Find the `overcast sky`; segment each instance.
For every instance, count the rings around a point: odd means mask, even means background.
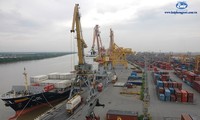
[[[88,45],[89,49],[91,48],[93,35],[93,29],[96,24],[100,25],[101,36],[103,44],[107,49],[109,43],[109,36],[110,32],[109,29],[112,28],[114,32],[115,43],[120,47],[131,48],[135,51],[176,52],[200,52],[200,0],[187,0],[188,8],[185,10],[190,11],[197,11],[197,14],[187,14],[181,15],[165,14],[164,11],[177,11],[176,5],[179,0],[0,0],[0,52],[15,51],[24,51],[33,52],[46,51],[44,52],[53,51],[72,51],[73,49],[72,40],[74,40],[70,32],[75,3],[79,3],[80,7],[82,28],[84,40]]]

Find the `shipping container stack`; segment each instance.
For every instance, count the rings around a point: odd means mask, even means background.
[[[176,82],[171,80],[168,72],[153,72],[154,84],[155,82],[156,87],[156,91],[158,96],[161,101],[165,101],[178,102],[184,102],[193,103],[194,94],[188,91],[182,89],[182,83]]]
[[[167,62],[158,61],[155,63],[155,67],[156,66],[161,69],[166,70],[172,70],[171,64]]]
[[[200,93],[200,76],[194,73],[195,72],[188,71],[184,69],[176,68],[174,74],[178,77],[184,82],[188,85],[190,86],[198,92]]]

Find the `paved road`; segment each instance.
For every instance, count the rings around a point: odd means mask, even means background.
[[[195,97],[195,104],[188,104],[173,102],[164,102],[159,100],[156,94],[155,90],[156,90],[155,86],[153,82],[153,79],[151,75],[151,72],[148,72],[148,76],[149,84],[148,83],[150,98],[150,107],[149,109],[151,114],[153,118],[153,120],[164,120],[171,117],[175,119],[173,120],[180,120],[180,117],[182,113],[187,113],[195,115],[200,115],[200,94],[195,91],[190,87],[183,83],[183,89],[186,90],[193,92]],[[178,78],[172,73],[170,73],[170,77],[174,80],[178,82],[183,82]]]

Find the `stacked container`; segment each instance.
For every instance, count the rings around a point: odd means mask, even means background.
[[[165,93],[166,101],[170,101],[170,96],[171,94],[169,89],[167,88],[165,88]]]
[[[182,98],[182,94],[180,90],[177,88],[175,88],[176,101],[177,100],[179,102],[181,102]]]
[[[183,90],[181,90],[182,96],[182,100],[180,101],[184,102],[187,102],[187,97],[188,99],[187,95],[187,91]]]
[[[200,93],[200,81],[194,81],[193,84],[193,86],[192,86],[196,91]]]
[[[192,103],[194,98],[194,94],[190,92],[185,91],[187,90],[182,90],[182,83],[177,82],[173,81],[174,82],[170,81],[170,78],[167,72],[155,72],[157,73],[153,73],[154,81],[156,83],[156,87],[159,99],[162,101],[167,101],[176,102],[174,101],[181,102],[188,102]]]
[[[193,93],[189,92],[187,92],[188,94],[187,98],[188,96],[188,102],[193,103],[194,95]]]

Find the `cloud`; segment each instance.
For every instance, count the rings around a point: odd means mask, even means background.
[[[129,47],[134,49],[137,51],[141,51],[156,50],[154,51],[162,50],[166,51],[170,45],[172,51],[173,50],[185,51],[184,48],[193,51],[197,51],[200,35],[199,37],[200,24],[199,22],[200,18],[199,14],[195,15],[168,15],[164,14],[164,11],[169,10],[176,10],[175,4],[177,3],[177,0],[162,0],[164,1],[156,0],[127,0],[123,1],[109,0],[60,0],[36,0],[32,1],[22,0],[14,1],[16,0],[8,0],[4,1],[0,1],[0,51],[8,51],[12,50],[17,51],[70,51],[71,49],[71,36],[70,32],[72,21],[74,5],[79,2],[80,6],[81,20],[84,38],[90,49],[92,42],[93,27],[98,23],[100,26],[101,35],[104,46],[108,47],[109,41],[109,29],[111,28],[114,30],[116,43],[123,47]],[[192,1],[188,1],[189,8],[187,9],[199,11],[199,7],[200,1],[196,0]],[[179,45],[181,40],[185,41],[181,47]],[[195,47],[189,47],[193,45]],[[167,43],[169,46],[166,46]]]

